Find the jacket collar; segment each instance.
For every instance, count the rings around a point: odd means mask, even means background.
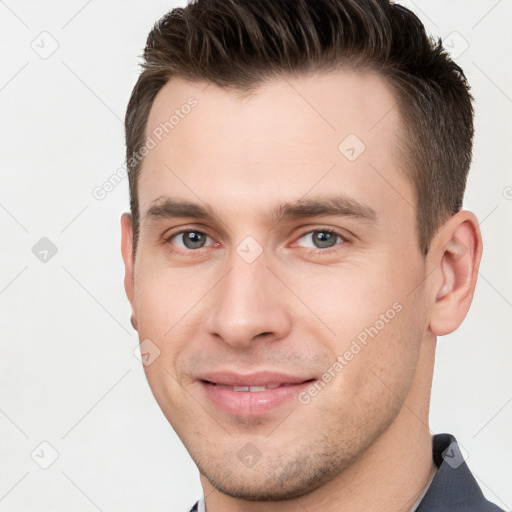
[[[504,512],[496,506],[486,500],[476,481],[465,462],[462,452],[454,436],[447,434],[438,434],[433,437],[433,458],[438,470],[430,486],[415,512]]]

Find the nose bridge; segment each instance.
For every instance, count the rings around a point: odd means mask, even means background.
[[[248,346],[258,335],[265,334],[277,338],[282,337],[290,327],[290,320],[286,306],[286,300],[279,288],[279,282],[267,267],[268,260],[263,253],[253,261],[244,259],[244,255],[234,252],[229,263],[231,269],[216,287],[208,318],[208,329],[210,334],[220,337],[225,343],[235,346]]]

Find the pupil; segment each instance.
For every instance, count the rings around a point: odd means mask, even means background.
[[[321,232],[319,231],[314,234],[313,238],[315,245],[321,248],[330,247],[334,245],[336,240],[336,236],[332,233],[326,232]]]
[[[192,249],[201,247],[204,243],[204,238],[202,234],[201,233],[193,232],[187,232],[184,237],[184,242],[185,246]]]

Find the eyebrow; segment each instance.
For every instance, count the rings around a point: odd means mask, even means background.
[[[272,225],[287,220],[294,220],[320,216],[334,216],[349,217],[372,223],[377,222],[378,216],[374,209],[351,198],[341,195],[334,196],[320,196],[308,199],[303,199],[274,206],[267,210],[267,217]],[[174,198],[161,196],[155,200],[145,215],[145,220],[155,220],[175,218],[192,218],[200,220],[218,220],[211,207],[187,201],[179,200]]]
[[[287,203],[275,207],[270,210],[270,217],[276,224],[284,220],[293,220],[319,216],[333,216],[350,217],[370,222],[377,222],[377,214],[374,209],[351,198],[341,195],[335,196],[323,196],[306,199],[300,199],[291,203]]]

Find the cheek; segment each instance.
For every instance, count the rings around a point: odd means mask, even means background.
[[[197,313],[201,307],[201,302],[209,288],[213,286],[215,276],[202,275],[197,269],[168,268],[154,263],[153,259],[148,257],[140,258],[135,276],[135,308],[137,317],[139,338],[142,343],[148,340],[157,347],[158,356],[152,364],[144,366],[145,373],[151,388],[160,404],[181,395],[180,386],[184,384],[180,363],[194,345],[193,341],[198,339],[198,328]]]
[[[342,356],[337,360],[341,362],[342,369],[339,373],[340,378],[335,378],[334,389],[335,393],[342,400],[352,401],[356,399],[361,404],[368,404],[369,410],[374,406],[381,407],[383,411],[401,406],[408,394],[415,376],[422,342],[426,331],[426,326],[422,319],[424,307],[416,296],[380,306],[375,304],[377,315],[373,314],[366,318],[366,323],[361,327],[351,324],[352,332],[346,335],[335,348],[335,353]]]
[[[188,269],[174,269],[165,267],[147,259],[141,258],[137,265],[135,273],[135,286],[134,301],[137,312],[140,336],[161,340],[165,343],[172,338],[174,332],[181,327],[181,323],[193,309],[204,294],[204,288],[201,284],[203,280],[197,271],[193,273]]]
[[[348,343],[344,341],[334,349],[338,366],[333,369],[334,377],[318,395],[318,400],[313,407],[318,407],[318,416],[325,419],[333,432],[338,432],[337,438],[353,440],[351,442],[364,444],[375,435],[382,431],[396,418],[406,401],[414,382],[422,336],[421,331],[410,316],[410,311],[405,307],[382,329],[363,331],[366,337],[352,338]]]
[[[163,405],[175,395],[176,389],[174,389],[176,372],[175,363],[184,345],[178,340],[186,338],[177,336],[187,312],[191,308],[188,304],[188,296],[168,283],[173,283],[161,275],[166,273],[144,268],[136,274],[135,298],[135,305],[138,327],[138,334],[141,345],[141,352],[144,353],[144,344],[148,345],[151,356],[155,360],[150,364],[144,363],[144,370],[149,384],[154,395],[164,412],[167,407]],[[171,392],[165,388],[171,387]],[[182,300],[177,299],[182,296]]]
[[[294,279],[291,275],[289,281],[294,283],[294,291],[304,304],[316,315],[307,315],[297,319],[299,323],[307,320],[310,324],[322,320],[329,328],[333,337],[340,343],[340,350],[348,342],[360,334],[362,338],[366,329],[376,325],[379,332],[397,316],[397,311],[404,300],[403,286],[392,277],[389,271],[376,261],[371,261],[364,264],[349,263],[335,267],[301,268],[301,279]]]
[[[413,377],[421,343],[427,327],[425,302],[422,287],[416,284],[422,280],[421,262],[405,266],[389,258],[384,257],[379,261],[374,261],[363,266],[354,264],[336,268],[320,268],[307,281],[315,286],[304,286],[298,293],[302,293],[308,305],[332,332],[325,336],[318,336],[319,320],[311,315],[305,318],[312,335],[316,332],[316,338],[331,359],[330,373],[335,375],[336,387],[342,394],[357,395],[368,386],[382,387],[382,383],[374,382],[380,377],[383,381],[400,387],[402,381],[408,385]]]
[[[421,257],[408,258],[394,247],[380,251],[374,251],[371,257],[361,258],[357,261],[348,261],[336,268],[320,269],[308,278],[303,289],[304,296],[311,300],[311,308],[315,307],[322,312],[322,316],[335,332],[345,338],[352,338],[368,329],[381,331],[392,323],[398,329],[405,315],[398,314],[406,307],[409,311],[414,307],[420,317],[425,314],[414,305],[418,300],[418,292],[422,293],[421,283],[424,279],[424,265]]]

